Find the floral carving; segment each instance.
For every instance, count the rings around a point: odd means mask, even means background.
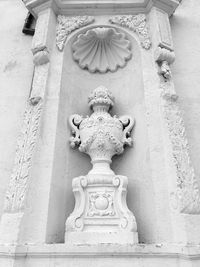
[[[28,102],[24,115],[23,123],[21,133],[19,137],[17,145],[15,162],[8,189],[6,193],[6,197],[4,209],[7,212],[15,212],[23,210],[24,206],[24,202],[26,194],[30,168],[31,166],[32,154],[34,150],[41,113],[43,104],[41,100],[34,105]]]
[[[59,50],[62,51],[64,47],[66,41],[70,33],[71,33],[77,29],[81,28],[94,22],[94,17],[88,16],[84,16],[68,17],[61,15],[59,15],[57,19],[58,21],[56,36],[56,43]]]
[[[87,214],[87,216],[91,217],[96,216],[101,216],[99,217],[106,216],[114,216],[115,214],[115,213],[113,205],[113,197],[111,193],[103,192],[94,192],[96,193],[91,193],[89,196],[89,210]]]
[[[72,46],[74,59],[76,60],[81,68],[86,69],[91,72],[97,72],[104,73],[108,71],[115,72],[118,67],[124,67],[126,63],[132,56],[131,50],[131,46],[130,41],[126,38],[124,33],[118,33],[114,28],[109,28],[97,27],[89,30],[85,33],[79,35],[75,41]]]
[[[128,28],[132,31],[138,34],[142,47],[148,50],[151,46],[151,43],[148,29],[146,23],[146,18],[145,14],[140,14],[136,15],[120,15],[112,17],[109,21],[114,24],[120,25],[120,26]]]
[[[173,159],[175,165],[177,178],[177,192],[175,192],[175,198],[179,207],[180,213],[193,214],[200,214],[200,194],[198,185],[190,158],[188,148],[188,143],[186,135],[184,123],[182,117],[181,112],[177,103],[177,97],[174,97],[173,93],[170,98],[168,94],[166,98],[166,92],[172,91],[167,87],[172,87],[172,83],[169,81],[161,83],[161,88],[164,93],[162,93],[162,107],[166,125],[169,133],[169,137],[171,142],[171,146]]]

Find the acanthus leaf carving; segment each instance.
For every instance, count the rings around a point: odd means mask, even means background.
[[[200,214],[200,192],[195,174],[194,169],[192,165],[189,153],[188,141],[186,135],[184,123],[181,112],[179,106],[177,102],[177,96],[166,97],[166,93],[161,92],[162,98],[162,109],[166,126],[168,131],[171,145],[171,151],[176,172],[177,182],[177,190],[172,194],[175,201],[177,207],[181,213],[190,214]],[[161,87],[162,91],[167,92],[171,91],[173,87],[172,81],[161,81]]]
[[[58,15],[57,20],[58,22],[56,34],[56,43],[59,50],[62,51],[64,47],[66,41],[70,33],[71,33],[77,29],[81,28],[90,24],[94,22],[94,17],[90,16],[83,16],[67,17],[63,15]]]
[[[5,212],[18,212],[24,209],[24,203],[26,195],[29,173],[31,166],[32,156],[34,149],[40,120],[43,103],[41,99],[40,101],[33,104],[29,102],[25,111],[24,116],[21,132],[17,144],[16,154],[13,171],[11,177],[10,182],[6,194],[4,209]]]
[[[151,42],[149,32],[146,21],[146,17],[145,14],[139,14],[137,15],[121,15],[115,16],[109,19],[110,23],[119,25],[123,27],[127,28],[134,32],[138,34],[141,44],[143,48],[148,50],[151,46]]]

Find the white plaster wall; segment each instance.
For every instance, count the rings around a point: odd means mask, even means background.
[[[27,12],[21,0],[0,0],[0,34],[1,38],[0,47],[0,143],[0,214],[2,210],[4,193],[11,174],[15,153],[16,141],[19,133],[26,102],[29,94],[31,85],[33,68],[31,50],[30,52],[32,37],[25,35],[21,32]],[[173,75],[177,92],[179,96],[180,105],[184,113],[186,128],[189,141],[191,155],[197,176],[199,178],[200,170],[199,162],[200,156],[200,144],[199,140],[200,124],[200,45],[200,0],[182,0],[181,4],[171,19],[170,18],[176,56],[176,61],[172,68]],[[126,151],[125,156],[117,157],[113,163],[113,167],[116,173],[127,175],[130,180],[128,196],[129,207],[134,211],[138,222],[140,238],[140,242],[153,242],[153,227],[154,219],[152,211],[153,202],[151,197],[153,194],[148,174],[148,149],[143,141],[146,141],[146,133],[134,130],[135,142],[135,147]],[[56,197],[60,195],[60,203],[65,202],[67,207],[65,216],[62,216],[63,223],[59,224],[60,228],[54,231],[60,233],[58,238],[53,236],[50,240],[61,241],[60,236],[63,236],[64,230],[64,217],[69,215],[69,213],[73,208],[73,199],[71,189],[71,180],[74,176],[86,173],[89,169],[89,157],[80,154],[78,151],[72,151],[67,155],[64,146],[69,146],[64,134],[67,128],[67,124],[61,111],[59,115],[60,130],[58,133],[58,139],[61,137],[63,141],[58,141],[57,145],[65,144],[55,155],[60,157],[65,156],[62,160],[67,162],[66,168],[68,168],[59,181],[65,183],[64,189],[61,184],[55,184]],[[84,88],[88,91],[80,95],[76,99],[72,99],[68,92],[74,93],[72,86],[73,80],[79,83],[78,88],[82,87],[81,80],[76,80],[76,76],[71,76],[63,85],[63,89],[68,88],[72,88],[63,94],[61,109],[64,111],[66,98],[72,101],[66,112],[67,116],[74,112],[87,115],[89,111],[86,105],[86,98],[89,91],[95,86],[99,86],[93,81],[88,80],[92,77],[87,73],[84,83]],[[118,88],[115,95],[115,88],[111,88],[117,100],[116,108],[112,113],[123,114],[128,113],[130,105],[129,101],[125,102],[123,93],[117,84]],[[133,113],[141,123],[146,123],[143,121],[143,105],[141,95],[134,104]],[[51,217],[56,221],[61,218],[54,213],[59,216],[60,212],[54,204]],[[105,81],[105,85],[109,87],[111,83],[109,79]],[[124,70],[119,70],[118,74],[122,77]],[[66,70],[66,75],[70,76],[70,72]],[[78,69],[78,65],[74,65],[74,68]],[[138,157],[134,156],[136,150]],[[104,82],[103,77],[99,81]],[[55,170],[55,182],[57,172]],[[142,133],[143,139],[140,139]]]
[[[31,52],[30,50],[32,37],[24,35],[22,32],[24,21],[26,17],[27,11],[22,2],[18,0],[1,0],[0,3],[0,126],[1,124],[0,131],[0,216],[2,211],[4,194],[9,181],[14,161],[17,137],[19,133],[26,102],[29,94],[31,85],[33,68]]]
[[[179,100],[180,106],[183,111],[183,115],[185,122],[186,129],[189,142],[189,146],[191,157],[199,184],[200,186],[200,142],[199,138],[200,128],[200,44],[200,0],[182,0],[180,5],[171,19],[170,18],[174,45],[176,56],[176,60],[172,68],[175,85],[176,90],[179,96]]]

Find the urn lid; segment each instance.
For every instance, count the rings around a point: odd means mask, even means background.
[[[88,103],[91,109],[93,109],[94,106],[107,106],[109,110],[110,109],[114,106],[114,98],[112,94],[107,88],[103,86],[100,86],[93,90],[93,91],[88,98]]]

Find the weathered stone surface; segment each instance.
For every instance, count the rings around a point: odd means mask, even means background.
[[[23,3],[13,0],[2,0],[0,4],[1,15],[0,74],[1,91],[0,96],[0,121],[1,125],[0,140],[0,172],[1,176],[0,199],[0,212],[6,207],[1,218],[0,241],[0,265],[5,267],[16,266],[24,267],[57,265],[62,266],[106,265],[129,266],[135,265],[141,267],[167,265],[174,267],[199,266],[200,219],[199,196],[199,156],[200,152],[199,137],[200,124],[199,93],[200,75],[199,44],[199,18],[200,6],[199,1],[182,0],[173,17],[168,18],[180,1],[173,0],[144,2],[140,1],[100,1],[95,5],[92,0],[84,10],[83,5],[87,1],[54,1],[28,0],[24,1],[32,12],[40,16],[41,27],[39,27],[32,46],[33,59],[31,53],[31,37],[23,36],[21,31],[26,13]],[[85,103],[85,96],[100,84],[108,87],[116,97],[117,102],[112,114],[129,114],[135,117],[136,123],[133,130],[134,144],[133,149],[126,149],[123,156],[113,157],[112,170],[129,178],[127,205],[134,213],[138,227],[139,244],[133,246],[126,245],[126,234],[121,240],[123,246],[95,244],[92,232],[86,241],[94,245],[81,246],[85,241],[79,239],[79,245],[54,244],[43,245],[40,243],[63,243],[65,234],[65,222],[74,207],[71,185],[71,177],[86,176],[91,167],[87,156],[70,149],[66,141],[71,136],[67,118],[76,112],[84,115],[89,113]],[[111,28],[126,35],[131,44],[132,57],[125,66],[114,73],[91,73],[80,68],[74,60],[71,48],[78,35],[98,27]],[[89,217],[113,216],[113,195],[109,192],[91,192],[88,199]],[[95,16],[92,21],[82,27],[75,25],[69,29],[58,37],[64,52],[57,51],[56,42],[56,16],[60,11],[56,3],[64,7],[62,16],[69,18],[76,16]],[[34,125],[34,113],[42,100],[42,111],[39,115],[40,123]],[[20,128],[23,123],[23,115],[32,114],[25,122],[25,130]],[[17,139],[20,143],[20,153],[15,153]],[[22,143],[18,137],[22,131],[26,136]],[[27,101],[31,106],[31,112],[25,112]],[[118,24],[108,21],[116,16]],[[8,196],[8,205],[5,204],[6,191]],[[33,138],[35,133],[37,127],[37,138]],[[48,16],[43,15],[48,8]],[[9,193],[9,183],[12,188]]]

